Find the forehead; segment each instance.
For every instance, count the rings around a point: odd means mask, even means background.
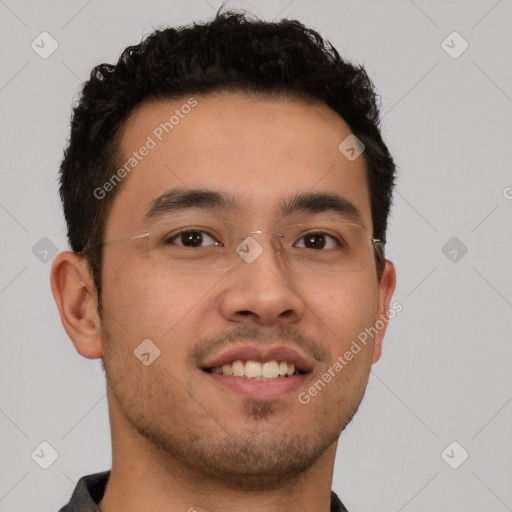
[[[338,114],[324,104],[290,100],[265,98],[236,93],[219,93],[204,96],[186,96],[180,99],[146,102],[135,109],[125,123],[121,134],[119,152],[122,181],[113,203],[106,226],[106,233],[135,226],[141,222],[150,203],[167,191],[175,189],[199,189],[225,193],[236,199],[237,215],[247,221],[262,222],[275,213],[279,205],[287,198],[308,192],[337,194],[355,204],[367,226],[372,226],[364,157],[348,160],[338,147],[351,133],[350,128]]]

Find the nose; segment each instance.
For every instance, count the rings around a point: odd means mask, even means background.
[[[221,297],[221,313],[227,320],[258,325],[272,325],[278,323],[293,323],[301,320],[305,311],[305,304],[300,294],[296,276],[286,270],[278,245],[268,243],[264,244],[255,231],[241,243],[237,250],[240,259],[230,273],[229,277],[225,282],[225,290]]]

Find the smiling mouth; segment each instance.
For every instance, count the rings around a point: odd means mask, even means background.
[[[232,376],[255,380],[268,380],[283,379],[307,373],[296,368],[294,364],[284,361],[271,360],[263,362],[251,360],[235,360],[235,361],[218,366],[203,369],[203,371],[220,375]]]

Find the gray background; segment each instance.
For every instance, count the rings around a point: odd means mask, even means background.
[[[497,512],[512,510],[512,379],[511,364],[512,290],[512,186],[511,159],[512,67],[511,1],[339,1],[278,0],[254,2],[227,2],[228,6],[242,6],[265,18],[294,17],[319,30],[350,60],[365,64],[383,99],[383,134],[401,170],[389,232],[388,256],[396,265],[399,278],[395,298],[404,308],[390,324],[381,361],[375,365],[361,410],[341,437],[333,484],[351,512],[475,511]],[[94,64],[116,61],[121,51],[157,26],[210,18],[221,3],[214,0],[121,2],[0,0],[0,101],[1,179],[0,200],[1,266],[0,289],[1,324],[0,389],[0,512],[55,511],[67,501],[79,476],[110,468],[111,452],[103,373],[98,362],[79,357],[61,326],[49,285],[52,243],[59,251],[67,248],[56,182],[57,170],[67,136],[71,102]],[[60,456],[47,470],[41,468],[30,456],[43,440],[51,444]],[[60,46],[45,60],[30,47],[43,30],[49,32]],[[446,37],[455,30],[470,46],[457,58],[464,42],[457,36]],[[464,449],[470,457],[456,469],[461,460]],[[460,444],[443,452],[454,441]]]

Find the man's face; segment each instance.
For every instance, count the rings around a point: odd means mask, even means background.
[[[356,206],[369,239],[372,234],[371,210],[363,157],[350,161],[337,148],[351,132],[345,122],[326,105],[265,99],[227,93],[198,97],[194,108],[181,109],[188,99],[142,104],[127,121],[121,143],[121,161],[125,161],[151,138],[156,143],[130,172],[114,200],[106,225],[105,240],[117,240],[148,231],[157,233],[167,220],[179,227],[195,227],[191,240],[199,243],[187,251],[225,250],[213,244],[221,237],[251,234],[263,251],[250,263],[235,256],[233,268],[207,271],[208,263],[198,265],[199,270],[183,272],[157,258],[147,239],[104,245],[102,284],[102,341],[107,377],[112,386],[109,397],[114,437],[137,433],[184,466],[210,477],[244,486],[272,486],[308,469],[336,440],[357,409],[363,395],[372,362],[380,356],[380,334],[372,340],[305,405],[297,397],[315,383],[388,306],[380,293],[373,256],[364,267],[352,272],[323,273],[307,267],[289,268],[288,255],[280,252],[278,237],[266,235],[292,224],[326,227],[345,218],[325,204],[318,212],[290,205],[290,198],[305,194],[333,194]],[[290,353],[264,355],[276,347],[290,348],[306,361],[298,365],[308,373],[264,382],[238,377],[218,375],[204,368],[213,361],[293,359]],[[182,193],[197,190],[221,193],[235,200],[226,205],[161,208],[150,223],[142,221],[150,205],[163,194],[179,189]],[[133,352],[147,338],[161,351],[159,357],[146,367]],[[169,133],[156,129],[180,109],[181,117]],[[146,359],[153,360],[155,353],[146,347]],[[240,347],[250,351],[233,355]]]

